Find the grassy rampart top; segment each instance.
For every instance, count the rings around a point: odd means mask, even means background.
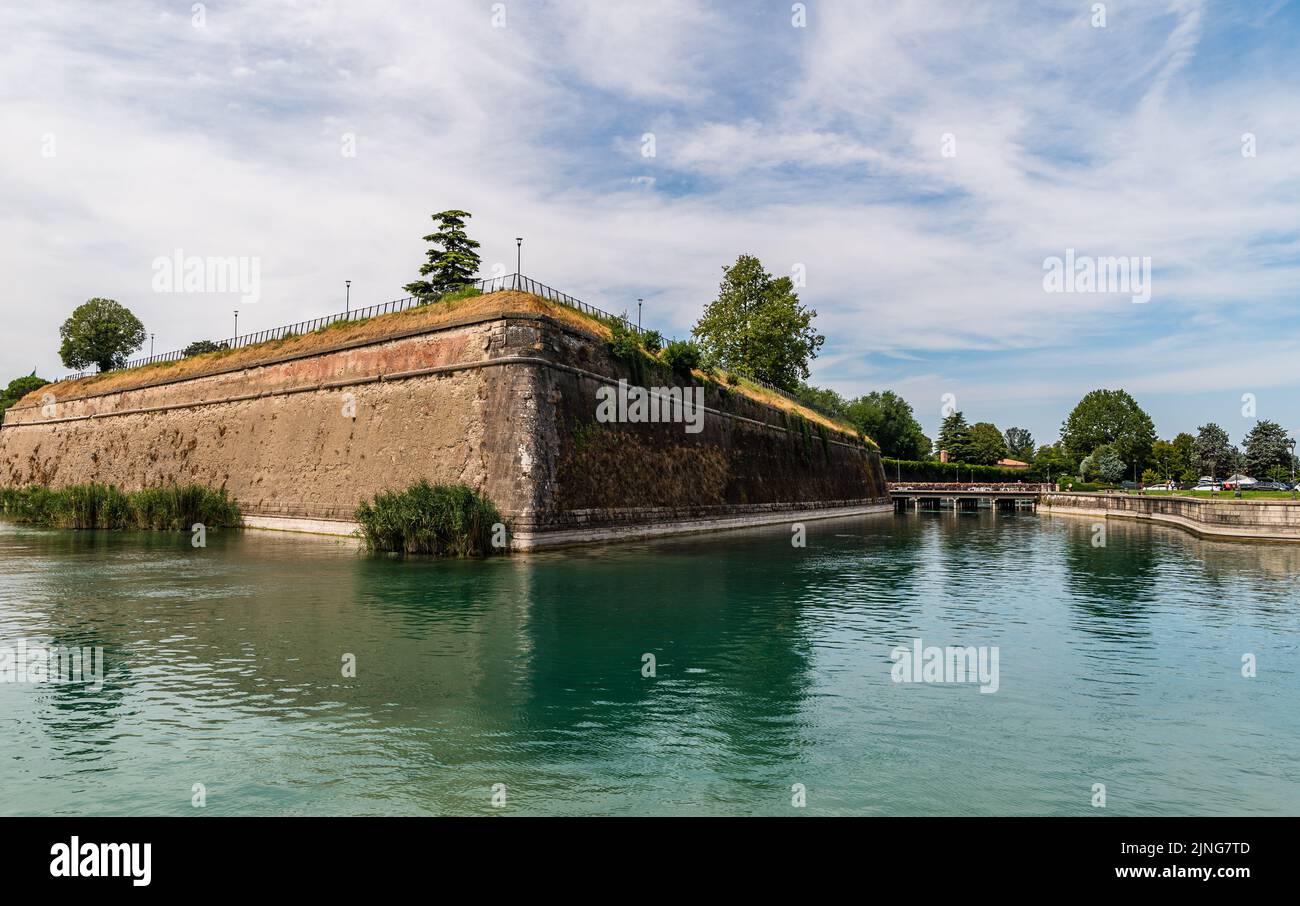
[[[308,333],[231,349],[224,349],[168,362],[162,362],[45,385],[19,401],[14,408],[41,406],[47,393],[61,400],[117,392],[273,363],[305,355],[322,354],[344,347],[443,328],[460,322],[515,315],[543,315],[603,340],[610,340],[610,329],[598,320],[569,307],[531,294],[509,290],[448,300],[362,320],[337,322]],[[857,435],[853,428],[742,378],[730,389],[771,407],[800,415],[812,422],[849,435]],[[696,371],[696,378],[705,379],[704,373]]]

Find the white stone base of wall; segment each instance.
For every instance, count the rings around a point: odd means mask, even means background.
[[[783,524],[893,512],[893,502],[835,508],[823,508],[803,510],[765,511],[734,515],[652,523],[640,523],[577,529],[517,533],[512,540],[512,549],[526,551],[607,542],[627,541],[655,537],[743,529],[778,524]]]
[[[245,514],[242,521],[243,527],[262,530],[337,536],[352,536],[359,526],[351,521]]]
[[[662,536],[742,529],[777,524],[783,524],[893,512],[893,503],[888,502],[850,507],[758,512],[738,515],[655,523],[650,523],[538,532],[519,532],[511,538],[511,550],[528,551],[606,542],[627,541]],[[249,515],[243,517],[244,528],[336,536],[351,536],[358,528],[356,522],[281,516]]]

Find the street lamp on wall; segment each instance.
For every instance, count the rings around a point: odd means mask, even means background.
[[[1296,461],[1295,454],[1296,441],[1293,437],[1289,443],[1291,455],[1290,464],[1292,491],[1293,500],[1297,498],[1297,492],[1295,478],[1295,465]]]

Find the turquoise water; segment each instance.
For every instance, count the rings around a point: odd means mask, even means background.
[[[1294,814],[1300,811],[1300,547],[1202,541],[1179,530],[1112,522],[1099,549],[1089,521],[1043,515],[895,514],[807,524],[807,548],[793,548],[789,527],[471,562],[408,562],[367,558],[337,540],[259,532],[209,534],[207,549],[193,550],[188,535],[69,533],[0,524],[0,646],[25,640],[105,648],[106,683],[97,693],[82,685],[0,683],[0,814]],[[890,651],[918,637],[927,645],[998,646],[999,689],[991,695],[968,683],[893,683]],[[1241,676],[1244,653],[1256,655],[1258,676]],[[1095,782],[1106,784],[1106,808],[1091,806]],[[356,655],[356,678],[341,675],[344,654]],[[795,783],[807,790],[804,810],[791,806]],[[203,809],[191,805],[195,783],[207,790]],[[643,655],[655,655],[656,676],[643,676]],[[504,784],[504,807],[492,805],[496,784]]]

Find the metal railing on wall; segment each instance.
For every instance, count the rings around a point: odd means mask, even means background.
[[[336,323],[361,321],[379,316],[403,311],[437,302],[445,296],[408,296],[400,299],[237,336],[213,342],[217,350],[230,350],[313,332]],[[518,273],[476,281],[456,289],[454,293],[474,288],[485,294],[505,290],[517,290],[531,293],[566,305],[593,316],[603,318],[616,317],[546,285]],[[188,357],[183,349],[131,360],[113,371],[126,370],[153,364],[177,361]],[[76,380],[101,372],[84,371],[65,376],[61,380]],[[641,330],[621,317],[631,330]]]
[[[408,296],[401,299],[250,333],[215,342],[216,350],[231,350],[313,332],[337,323],[361,321],[430,304],[446,297],[442,296]],[[624,315],[616,315],[588,304],[570,295],[519,273],[515,273],[472,282],[451,292],[476,289],[484,294],[507,290],[521,291],[561,304],[598,319],[620,321],[627,330],[641,336],[657,332],[635,325]],[[730,373],[764,389],[832,418],[840,416],[758,378],[739,372]],[[178,361],[188,357],[183,349],[129,361],[114,371],[131,369],[153,364]],[[99,373],[86,371],[66,376],[60,379],[64,381],[81,379]],[[660,335],[665,343],[672,339]]]
[[[625,315],[615,315],[585,303],[568,294],[518,274],[503,278],[508,281],[515,280],[514,285],[506,288],[518,289],[568,306],[599,319],[616,319],[622,322],[627,329],[639,335],[659,332],[644,329],[630,322]],[[840,419],[839,415],[802,399],[795,395],[770,383],[739,371],[731,371],[735,376],[807,408],[818,412],[831,418]],[[664,343],[672,342],[672,338],[659,334]]]

